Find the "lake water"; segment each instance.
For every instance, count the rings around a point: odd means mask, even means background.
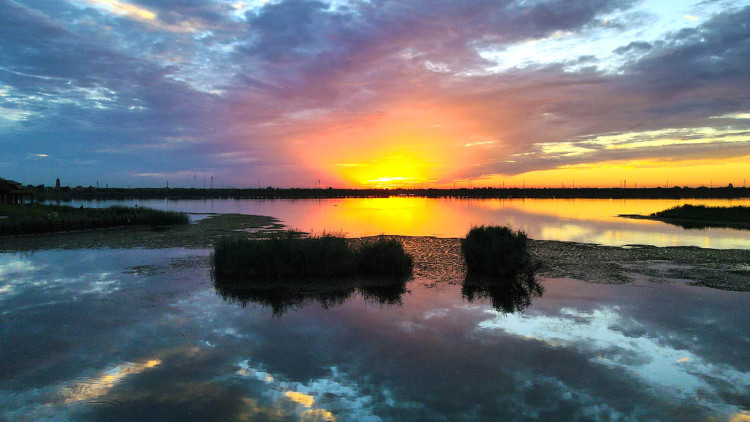
[[[286,225],[300,230],[317,232],[328,231],[343,232],[351,237],[384,234],[447,237],[463,237],[472,225],[491,224],[508,224],[525,231],[532,239],[570,241],[611,245],[646,244],[660,246],[694,246],[719,249],[750,248],[750,230],[712,228],[708,229],[686,229],[661,222],[620,218],[618,214],[648,214],[686,203],[719,206],[750,205],[750,199],[736,200],[677,200],[543,199],[473,199],[394,197],[390,198],[364,198],[292,200],[178,200],[106,201],[73,201],[70,205],[81,206],[140,205],[159,209],[183,211],[193,213],[232,213],[264,215],[278,218]]]
[[[209,251],[178,249],[102,249],[94,250],[50,250],[27,254],[0,254],[0,419],[9,421],[90,420],[94,421],[201,420],[473,421],[494,420],[609,420],[742,421],[750,417],[749,294],[673,284],[598,285],[563,279],[545,280],[545,292],[522,313],[504,313],[490,307],[490,299],[467,300],[458,284],[430,286],[429,280],[412,280],[398,300],[387,305],[353,292],[323,306],[316,300],[296,302],[276,317],[262,296],[244,302],[224,299],[215,291],[207,264]]]
[[[233,292],[213,283],[208,249],[63,249],[69,234],[47,236],[41,251],[0,253],[0,421],[163,421],[170,420],[227,421],[385,421],[589,420],[750,421],[750,293],[716,290],[660,280],[619,285],[587,283],[570,279],[541,279],[544,291],[541,297],[478,289],[420,276],[397,289],[329,288],[323,293],[282,294],[276,290],[248,289]],[[340,230],[354,236],[384,233],[460,237],[473,224],[510,223],[538,239],[571,240],[615,245],[633,243],[748,248],[747,230],[685,230],[662,223],[616,218],[617,213],[649,213],[680,204],[684,201],[389,199],[284,200],[138,201],[139,205],[198,213],[238,213],[270,215],[304,231]],[[709,201],[711,205],[749,204],[741,201]],[[73,203],[107,207],[117,202]]]

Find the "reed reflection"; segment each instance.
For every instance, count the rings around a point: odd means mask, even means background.
[[[522,312],[532,303],[532,299],[543,295],[544,287],[538,280],[536,276],[539,267],[535,265],[530,265],[515,274],[507,277],[496,277],[480,275],[467,275],[461,288],[462,297],[470,302],[477,300],[489,299],[492,307],[499,312],[506,313]]]
[[[311,278],[271,280],[257,280],[249,281],[222,277],[214,275],[214,286],[217,293],[225,301],[246,307],[248,303],[257,304],[264,308],[271,308],[274,317],[280,317],[289,310],[299,309],[312,303],[318,303],[325,309],[342,304],[358,292],[367,302],[389,306],[402,304],[402,296],[407,292],[406,285],[408,277],[379,277],[375,276],[361,277]]]

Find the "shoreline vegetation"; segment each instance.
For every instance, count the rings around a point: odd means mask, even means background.
[[[134,207],[114,206],[106,208],[78,208],[62,205],[47,205],[35,203],[29,204],[0,204],[0,236],[14,236],[103,229],[110,228],[144,226],[157,227],[175,225],[187,225],[190,220],[187,214],[180,212],[164,211],[141,207]]]
[[[470,229],[465,238],[460,240],[462,254],[466,268],[466,274],[462,287],[462,296],[471,303],[476,299],[489,299],[492,307],[498,311],[505,313],[519,312],[530,306],[533,297],[542,297],[544,288],[535,275],[542,265],[538,258],[533,258],[529,250],[529,240],[525,232],[513,229],[509,226],[478,226]]]
[[[442,189],[434,188],[353,189],[345,188],[277,188],[273,187],[257,188],[99,188],[92,187],[60,188],[55,189],[40,187],[36,188],[36,198],[41,201],[153,199],[305,199],[328,198],[381,198],[399,196],[408,196],[432,198],[529,198],[630,199],[656,199],[713,198],[717,199],[750,198],[750,187],[673,187],[638,188],[550,188],[496,187]]]
[[[413,262],[412,257],[405,252],[401,242],[393,238],[377,237],[354,246],[344,235],[325,233],[319,236],[313,235],[304,237],[297,231],[287,231],[264,239],[251,239],[234,237],[221,239],[215,243],[211,259],[216,277],[226,277],[240,279],[258,279],[265,280],[295,277],[334,277],[368,275],[407,277],[411,275]]]
[[[216,242],[210,258],[215,289],[226,301],[240,303],[244,308],[249,301],[271,308],[274,316],[280,316],[289,309],[307,302],[319,302],[322,307],[327,308],[340,304],[357,292],[366,300],[383,305],[400,304],[402,295],[406,292],[406,282],[412,277],[413,257],[405,252],[402,242],[396,238],[380,237],[363,239],[356,243],[340,234],[324,233],[320,235],[303,236],[300,232],[289,230],[261,239],[223,237]]]
[[[528,252],[542,264],[536,275],[543,278],[570,278],[592,283],[621,284],[644,281],[689,284],[725,290],[750,291],[750,250],[736,249],[713,249],[694,247],[661,247],[638,245],[622,247],[559,241],[528,239]],[[0,252],[29,252],[54,249],[133,248],[178,248],[211,250],[214,244],[224,237],[266,237],[287,228],[273,217],[235,214],[219,214],[196,220],[194,224],[170,226],[161,231],[142,226],[126,230],[74,232],[25,237],[0,236]],[[413,281],[433,288],[443,283],[461,284],[466,282],[465,262],[461,251],[460,239],[410,236],[377,236],[398,239],[403,245],[404,251],[413,257]],[[189,265],[209,269],[212,265],[207,254],[195,257]],[[376,237],[347,239],[353,246]]]
[[[689,229],[701,229],[710,227],[727,228],[750,229],[750,207],[744,206],[722,207],[715,207],[700,205],[692,205],[686,204],[647,215],[631,214],[619,214],[620,217],[635,219],[645,219],[659,221]]]

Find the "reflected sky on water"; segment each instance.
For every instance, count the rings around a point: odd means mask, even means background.
[[[424,280],[411,280],[398,301],[379,302],[355,292],[325,308],[316,300],[302,301],[278,316],[264,300],[224,300],[213,285],[206,250],[101,249],[0,255],[0,419],[25,421],[56,420],[336,420],[340,421],[439,420],[708,420],[746,420],[750,415],[750,305],[748,294],[675,284],[640,283],[625,285],[586,284],[572,280],[544,280],[544,295],[534,298],[523,313],[502,313],[491,306],[491,297],[466,299],[459,284],[427,288]]]
[[[74,206],[108,206],[114,204],[139,204],[153,208],[185,211],[195,213],[239,213],[274,216],[288,226],[305,231],[328,231],[343,232],[352,237],[383,234],[448,237],[463,237],[472,225],[491,224],[509,224],[525,231],[532,239],[570,241],[608,245],[646,244],[660,246],[694,246],[723,249],[736,248],[750,248],[750,230],[713,228],[703,229],[686,229],[661,222],[620,218],[618,214],[648,214],[687,203],[720,206],[750,205],[750,199],[730,200],[544,199],[477,199],[393,197],[389,198],[360,198],[293,200],[193,200],[73,201]]]

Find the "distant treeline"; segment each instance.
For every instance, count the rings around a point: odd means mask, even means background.
[[[393,189],[350,189],[278,188],[268,187],[266,188],[231,188],[211,189],[189,188],[95,188],[71,189],[66,192],[59,191],[39,192],[36,197],[40,200],[65,200],[69,199],[90,200],[123,199],[301,199],[328,198],[379,198],[397,196],[409,196],[435,198],[447,197],[464,198],[539,198],[648,199],[717,198],[750,198],[750,188],[742,187],[724,187],[618,188],[511,188],[409,189],[405,188]]]

